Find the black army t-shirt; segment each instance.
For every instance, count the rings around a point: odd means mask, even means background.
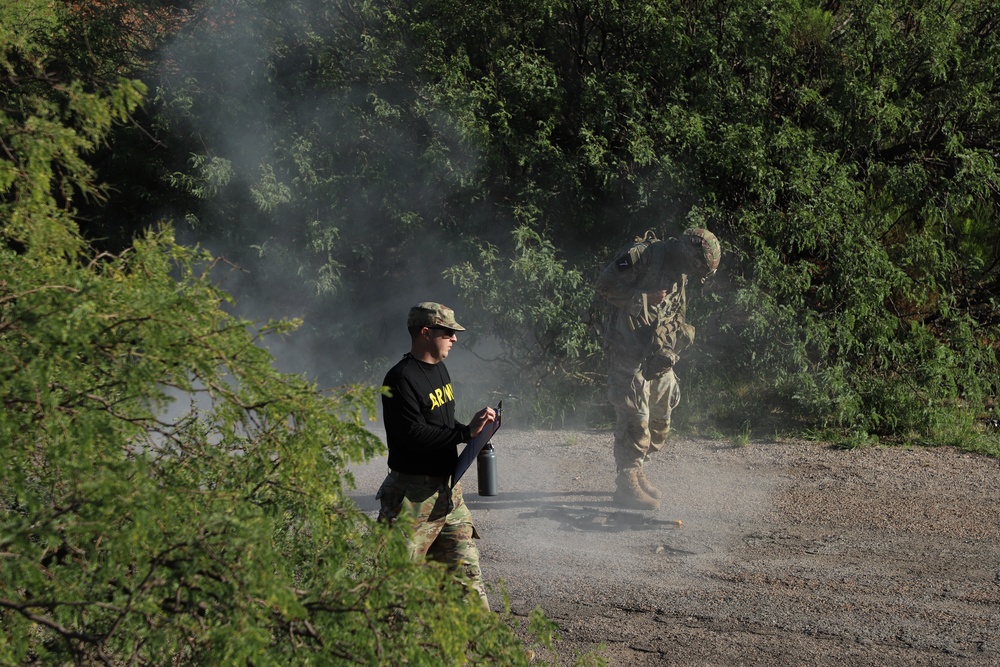
[[[450,376],[443,362],[431,364],[420,361],[408,354],[388,372],[383,382],[391,394],[382,398],[387,445],[389,451],[388,462],[389,468],[401,473],[445,477],[452,473],[457,460],[457,445],[470,439],[468,426],[455,421],[455,396]]]

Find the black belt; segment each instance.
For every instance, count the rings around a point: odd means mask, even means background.
[[[450,481],[450,476],[440,476],[418,475],[403,473],[394,470],[390,470],[391,474],[395,475],[396,479],[404,483],[409,482],[423,483],[443,485],[447,485]]]

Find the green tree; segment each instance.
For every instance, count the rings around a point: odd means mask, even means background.
[[[58,5],[41,0],[3,5],[0,16],[0,77],[5,103],[0,121],[5,153],[0,164],[0,398],[0,437],[6,446],[0,477],[0,661],[4,664],[335,664],[526,664],[526,657],[500,617],[483,612],[441,568],[411,564],[398,534],[371,522],[345,495],[352,481],[346,466],[381,452],[382,445],[363,424],[374,408],[377,390],[354,386],[325,394],[301,376],[280,373],[247,322],[226,313],[227,295],[212,284],[209,256],[176,244],[168,230],[150,231],[120,254],[94,252],[78,232],[72,207],[78,197],[101,195],[87,158],[108,131],[142,101],[141,83],[115,78],[91,91],[48,70],[47,50],[64,23]],[[296,323],[277,320],[264,326],[258,335],[285,334]]]
[[[727,252],[717,281],[691,306],[699,327],[699,343],[684,360],[691,372],[687,397],[766,396],[772,412],[736,399],[724,411],[737,426],[763,415],[794,415],[799,423],[895,437],[915,434],[946,442],[950,423],[972,427],[997,395],[997,292],[1000,267],[996,226],[997,26],[994,3],[890,0],[737,2],[571,0],[462,4],[449,0],[341,2],[226,0],[186,24],[165,60],[156,118],[173,145],[170,181],[196,205],[184,211],[200,236],[234,249],[232,258],[252,271],[253,290],[307,315],[307,326],[357,350],[358,368],[336,368],[337,379],[357,378],[374,355],[371,335],[340,312],[363,312],[375,300],[385,313],[405,310],[416,285],[444,300],[486,289],[504,283],[508,295],[545,283],[532,271],[454,282],[455,292],[446,292],[440,273],[447,268],[521,262],[520,229],[552,241],[551,261],[568,275],[593,276],[616,248],[649,228],[671,236],[691,224],[705,224],[724,240]],[[600,371],[598,355],[556,360],[569,365],[564,378]],[[527,339],[504,353],[527,368],[538,349]],[[579,316],[555,303],[559,318],[550,331],[574,332]],[[488,334],[506,335],[484,318]]]
[[[516,245],[512,259],[493,246],[481,247],[477,259],[448,269],[445,274],[459,287],[459,293],[468,306],[469,317],[480,323],[485,334],[469,333],[470,345],[488,349],[495,347],[497,352],[484,358],[492,369],[491,380],[497,386],[518,388],[516,398],[526,409],[526,417],[536,424],[547,426],[563,426],[568,418],[592,418],[584,408],[595,403],[589,395],[603,388],[603,375],[592,370],[600,348],[599,343],[588,326],[593,295],[589,280],[578,270],[568,267],[553,244],[528,227],[515,230]]]
[[[404,309],[409,303],[394,304],[391,295],[407,294],[414,283],[428,283],[441,300],[449,297],[439,271],[469,261],[473,241],[486,241],[507,257],[517,252],[516,229],[526,228],[555,241],[582,276],[592,274],[609,247],[663,222],[662,210],[685,211],[699,196],[681,168],[661,150],[663,143],[688,129],[650,120],[667,72],[645,81],[655,66],[637,57],[648,48],[667,43],[671,24],[651,19],[655,8],[612,3],[488,3],[459,8],[451,2],[279,3],[244,0],[220,4],[217,12],[187,26],[168,55],[173,65],[161,91],[165,121],[189,134],[198,153],[176,169],[172,183],[204,200],[195,212],[198,234],[232,250],[232,258],[258,276],[252,291],[265,296],[274,284],[328,334],[348,344],[370,338],[347,319],[326,314],[366,309],[376,293],[387,311]],[[678,218],[667,225],[675,232],[684,227]],[[527,364],[534,353],[526,351],[518,363]]]
[[[724,235],[733,241],[729,274],[737,283],[732,302],[747,318],[731,326],[749,352],[729,367],[728,380],[771,377],[775,397],[811,421],[890,436],[913,434],[938,442],[951,442],[955,434],[971,436],[971,420],[984,414],[997,391],[997,332],[991,289],[997,281],[997,235],[976,221],[993,216],[997,179],[994,157],[998,100],[993,85],[998,39],[992,3],[909,3],[886,1],[794,6],[770,16],[761,35],[766,47],[747,51],[736,31],[727,31],[715,52],[727,94],[700,150],[707,178],[726,185],[706,207],[706,219],[722,221]]]

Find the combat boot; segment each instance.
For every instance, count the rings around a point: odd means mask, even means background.
[[[640,467],[637,470],[637,480],[639,485],[644,492],[651,497],[658,500],[663,496],[662,492],[657,487],[652,484],[645,474],[644,469]]]
[[[630,468],[619,471],[616,480],[616,491],[614,495],[614,502],[619,505],[633,509],[648,510],[654,510],[659,508],[660,502],[646,493],[639,484],[638,477],[638,468]]]

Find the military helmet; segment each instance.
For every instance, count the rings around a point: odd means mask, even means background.
[[[693,228],[684,231],[679,240],[684,254],[689,260],[697,273],[704,278],[712,276],[715,272],[721,260],[721,246],[716,236],[711,232],[702,228]]]

